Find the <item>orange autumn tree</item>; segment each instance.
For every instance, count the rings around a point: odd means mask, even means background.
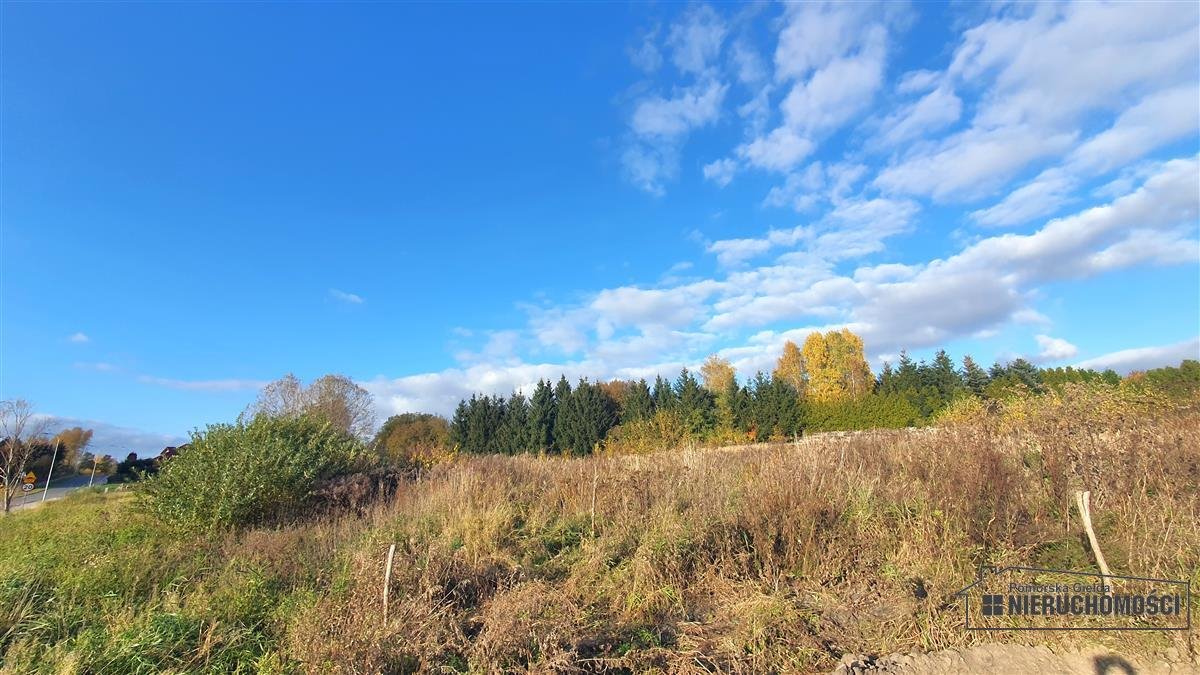
[[[806,377],[807,389],[805,393],[808,399],[815,402],[832,402],[858,398],[867,394],[871,391],[874,378],[865,357],[862,338],[847,329],[824,333],[814,332],[808,336],[801,351]]]

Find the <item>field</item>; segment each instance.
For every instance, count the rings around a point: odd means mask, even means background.
[[[0,552],[0,650],[4,672],[406,672],[411,671],[806,672],[831,670],[844,653],[882,654],[964,647],[982,640],[962,629],[962,611],[952,594],[972,579],[980,563],[1096,570],[1072,502],[1075,489],[1091,489],[1097,537],[1114,573],[1200,581],[1200,418],[1195,407],[1083,389],[948,418],[938,428],[822,435],[782,444],[567,459],[530,456],[462,458],[433,468],[390,499],[331,514],[298,514],[292,523],[210,536],[169,531],[139,509],[134,492],[82,495],[5,519]],[[1090,641],[1133,655],[1190,654],[1190,634],[1028,633],[991,634],[986,641],[1071,647]],[[382,606],[385,558],[395,544],[387,619]]]

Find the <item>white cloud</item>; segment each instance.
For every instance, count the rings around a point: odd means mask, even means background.
[[[1038,334],[1035,338],[1039,346],[1040,350],[1037,356],[1038,362],[1050,362],[1059,361],[1072,358],[1076,356],[1079,348],[1064,339],[1052,337],[1044,334]]]
[[[918,100],[886,118],[882,125],[882,140],[885,145],[895,145],[933,133],[959,120],[962,110],[962,101],[949,87],[939,87]]]
[[[68,341],[74,343],[80,344],[89,342],[90,340],[89,336],[81,332],[77,332],[68,337]]]
[[[837,128],[862,111],[868,106],[881,86],[883,77],[885,32],[882,27],[876,26],[868,30],[869,41],[858,53],[834,60],[816,72],[807,80],[796,84],[780,106],[787,125],[806,134],[820,133]]]
[[[948,72],[967,83],[986,77],[991,81],[976,117],[976,124],[985,127],[1029,124],[1052,127],[1075,121],[1081,113],[1096,109],[1119,109],[1131,97],[1179,82],[1192,81],[1197,77],[1197,47],[1200,43],[1200,13],[1195,3],[1077,3],[1031,6],[1024,17],[1001,16],[966,31]]]
[[[186,438],[180,435],[155,433],[93,420],[51,415],[39,416],[48,420],[46,431],[50,434],[55,434],[62,430],[77,427],[93,430],[93,435],[86,451],[102,456],[111,455],[122,461],[129,452],[135,452],[141,458],[155,457],[166,447],[180,445],[187,442]]]
[[[731,182],[737,171],[737,164],[736,160],[727,158],[716,160],[708,164],[703,167],[703,174],[705,178],[712,181],[721,187],[725,187]]]
[[[667,46],[671,49],[673,62],[678,69],[685,73],[698,74],[705,72],[718,55],[727,32],[725,24],[717,13],[708,5],[698,5],[687,11],[680,21],[671,26],[667,40]]]
[[[1077,368],[1101,370],[1112,369],[1122,374],[1168,366],[1177,366],[1182,361],[1188,359],[1200,359],[1200,337],[1172,344],[1121,350],[1081,361],[1076,364]]]
[[[1071,153],[1067,163],[1073,169],[1090,174],[1104,173],[1127,164],[1172,141],[1194,135],[1200,130],[1200,87],[1195,81],[1155,92],[1119,115],[1111,127],[1084,142]]]
[[[675,137],[712,122],[718,118],[727,87],[715,80],[704,84],[684,89],[672,98],[653,96],[642,100],[635,108],[630,126],[637,135],[652,137]]]
[[[737,148],[737,154],[753,166],[770,170],[783,171],[792,168],[810,154],[815,149],[815,144],[807,138],[802,137],[790,128],[780,126],[766,136],[758,138]]]
[[[364,299],[360,296],[355,294],[346,292],[338,289],[329,289],[329,295],[334,299],[349,304],[360,304],[364,303]]]
[[[874,182],[881,189],[905,194],[928,195],[939,201],[977,198],[994,191],[1011,179],[1032,160],[1059,154],[1072,145],[1076,137],[1074,132],[1047,132],[1029,127],[1015,126],[986,130],[975,128],[953,135],[929,150],[922,149],[903,160],[880,171]]]
[[[974,211],[970,216],[980,225],[995,227],[1016,225],[1053,212],[1070,200],[1070,194],[1077,186],[1078,181],[1058,168],[1052,168],[1044,171],[1032,181],[1012,192],[1000,202],[986,209]]]
[[[628,179],[642,189],[658,196],[665,192],[664,184],[677,176],[681,143],[683,138],[694,129],[710,124],[718,119],[728,86],[714,80],[681,89],[671,98],[655,95],[647,97],[637,103],[629,123],[634,137],[623,150],[621,160]]]
[[[627,47],[627,53],[631,62],[634,66],[647,73],[653,73],[662,65],[662,56],[656,44],[658,29],[646,31],[636,46]]]

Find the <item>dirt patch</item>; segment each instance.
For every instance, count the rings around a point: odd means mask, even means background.
[[[866,675],[936,673],[968,675],[1002,673],[1014,675],[1052,673],[1067,675],[1179,675],[1200,673],[1200,665],[1184,661],[1174,649],[1155,657],[1132,658],[1104,649],[1057,653],[1046,646],[987,644],[967,648],[923,654],[895,654],[879,657],[849,654],[843,657],[833,675]]]

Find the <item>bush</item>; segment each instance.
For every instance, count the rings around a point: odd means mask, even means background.
[[[304,417],[273,418],[260,416],[248,423],[211,425],[206,430],[194,433],[188,450],[165,462],[159,474],[147,481],[141,495],[145,507],[166,522],[185,527],[207,529],[247,525],[284,514],[305,504],[318,482],[345,472],[362,450],[357,439],[327,423]]]
[[[920,412],[904,396],[895,394],[872,394],[863,397],[839,401],[809,403],[805,406],[804,421],[804,430],[814,432],[864,430],[868,429],[899,428],[915,425],[921,418]]]

